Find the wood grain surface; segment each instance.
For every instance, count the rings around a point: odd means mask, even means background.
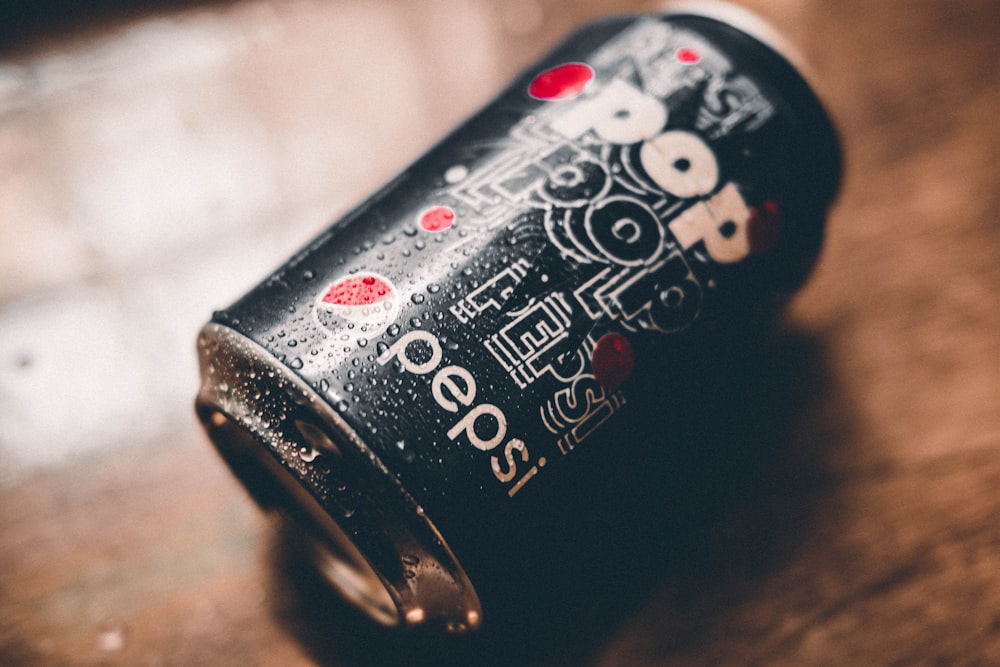
[[[652,570],[640,569],[619,595],[590,595],[586,580],[570,598],[527,601],[525,615],[472,639],[439,639],[374,629],[321,585],[285,537],[268,526],[193,421],[195,331],[214,309],[230,302],[343,211],[420,153],[574,27],[610,12],[655,10],[650,3],[565,2],[244,0],[218,3],[100,3],[95,15],[48,1],[33,12],[5,15],[0,46],[0,665],[310,665],[508,664],[547,665],[1000,665],[1000,122],[1000,4],[993,0],[887,1],[754,0],[741,3],[769,21],[804,53],[842,134],[848,168],[818,269],[734,387],[715,436],[730,443],[720,448],[671,533],[673,545]]]

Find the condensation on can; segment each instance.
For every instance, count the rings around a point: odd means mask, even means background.
[[[701,374],[754,319],[802,283],[819,254],[826,212],[839,186],[842,159],[833,125],[779,37],[741,9],[702,3],[654,17],[618,17],[586,26],[529,70],[495,100],[232,306],[216,314],[198,338],[202,383],[195,408],[219,452],[263,508],[291,520],[304,535],[319,568],[344,596],[380,624],[392,626],[438,626],[454,632],[475,629],[506,600],[526,599],[535,589],[579,573],[580,552],[597,548],[591,534],[629,502],[622,489],[654,477],[656,455],[689,430],[684,396],[666,390],[665,376],[694,402]]]

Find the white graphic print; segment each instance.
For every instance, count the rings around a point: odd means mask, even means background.
[[[736,130],[753,131],[773,114],[773,109],[750,80],[732,73],[731,63],[701,37],[653,20],[635,25],[594,54],[588,66],[572,63],[540,73],[531,90],[545,89],[551,101],[517,124],[510,135],[510,143],[492,159],[448,183],[447,198],[476,212],[480,221],[490,228],[510,223],[510,207],[537,212],[547,239],[563,258],[579,267],[577,284],[561,285],[526,308],[507,314],[512,320],[483,343],[521,389],[547,373],[557,375],[573,315],[614,322],[627,331],[680,332],[698,317],[704,292],[686,253],[698,245],[717,264],[741,261],[750,251],[746,227],[752,213],[735,183],[721,183],[717,157],[707,142]],[[531,269],[523,258],[450,307],[451,314],[465,325],[487,310],[499,312]],[[673,106],[695,99],[692,130],[667,128]],[[563,71],[572,76],[563,92],[550,77]]]
[[[520,258],[458,302],[450,307],[450,311],[459,322],[467,324],[488,309],[500,310],[502,306],[512,295],[516,287],[526,276],[530,265],[527,260]]]
[[[543,426],[555,437],[560,453],[565,455],[578,446],[626,403],[625,395],[619,390],[609,390],[597,380],[593,374],[585,372],[586,365],[582,365],[576,373],[567,378],[562,378],[564,386],[540,407],[540,415]],[[580,348],[581,359],[589,360],[595,349],[597,343],[589,336]]]
[[[485,341],[485,346],[509,373],[519,387],[523,388],[548,371],[555,374],[554,365],[558,364],[560,355],[565,351],[560,343],[567,338],[571,319],[571,309],[561,293],[556,292],[547,296],[514,315],[514,319]]]

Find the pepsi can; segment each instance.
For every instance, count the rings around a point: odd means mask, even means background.
[[[707,369],[726,371],[726,349],[806,278],[819,252],[826,213],[840,184],[839,142],[828,116],[784,48],[738,11],[676,10],[661,15],[610,18],[584,27],[393,180],[333,225],[234,305],[215,313],[198,340],[202,379],[196,411],[225,460],[263,507],[290,519],[308,540],[321,571],[346,598],[384,626],[436,626],[457,632],[475,629],[496,610],[578,571],[581,554],[599,550],[632,498],[654,498],[664,455],[691,431],[693,396],[708,401],[702,381]]]

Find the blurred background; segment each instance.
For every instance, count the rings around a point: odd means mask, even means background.
[[[105,1],[7,2],[0,11],[0,665],[403,664],[422,650],[441,662],[481,661],[500,644],[462,646],[460,652],[374,631],[312,585],[222,465],[195,422],[191,405],[198,383],[194,343],[200,325],[419,154],[574,28],[608,13],[657,10],[654,3],[538,0],[368,0]],[[516,656],[523,664],[1000,664],[1000,157],[999,4],[992,0],[847,2],[750,0],[738,3],[762,15],[802,51],[843,135],[848,167],[818,272],[789,308],[770,351],[770,381],[795,388],[763,395],[785,401],[775,408],[782,445],[760,461],[746,491],[704,522],[698,565],[662,573],[635,606],[618,611],[581,647],[540,635]]]

